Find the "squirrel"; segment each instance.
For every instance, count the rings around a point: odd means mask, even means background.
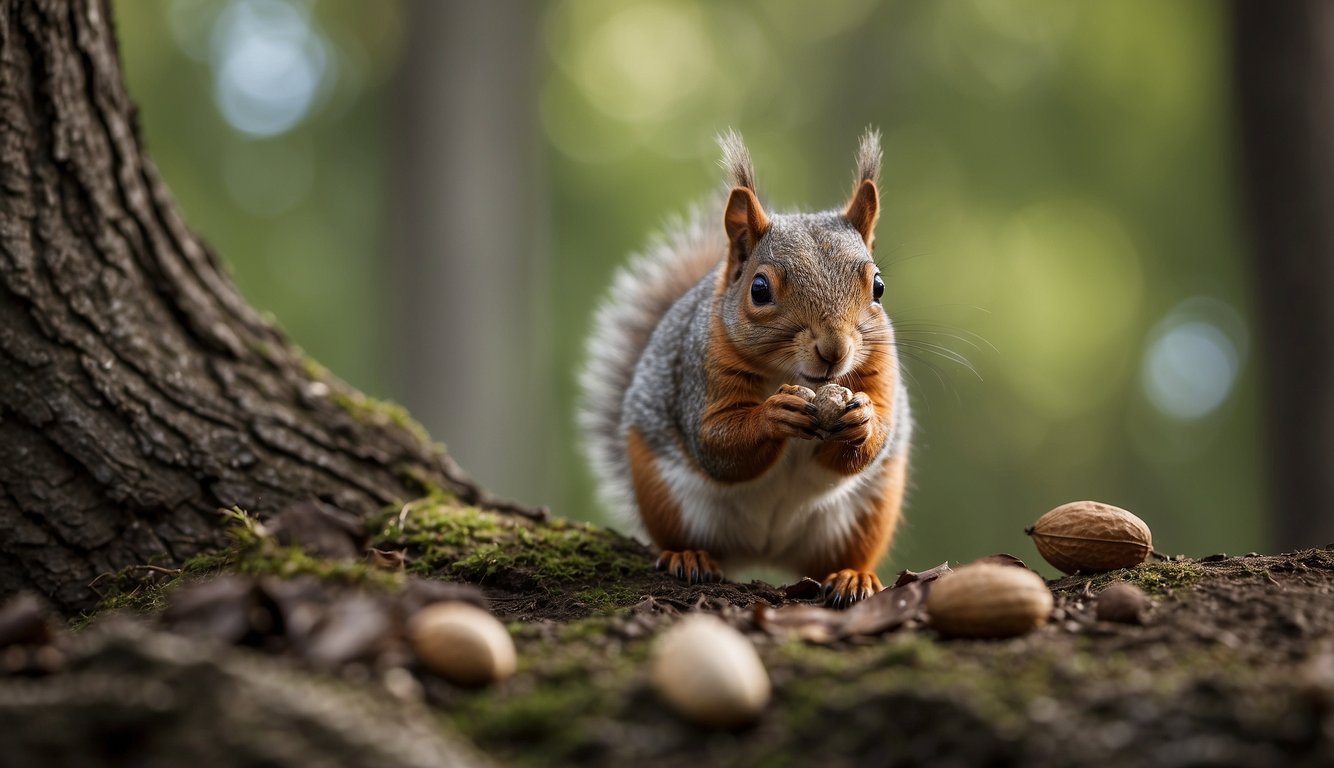
[[[661,552],[656,565],[690,584],[722,580],[725,568],[756,564],[772,565],[822,581],[827,604],[846,607],[884,588],[873,570],[886,551],[898,522],[906,477],[912,422],[893,329],[882,301],[885,284],[872,256],[879,207],[878,180],[881,157],[879,132],[868,129],[859,144],[853,193],[845,208],[816,213],[767,214],[757,195],[751,158],[739,134],[731,130],[718,138],[730,184],[720,229],[697,211],[616,274],[609,294],[597,311],[581,381],[580,423],[602,501],[638,522]]]

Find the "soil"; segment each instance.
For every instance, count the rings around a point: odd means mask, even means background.
[[[648,582],[644,601],[611,617],[530,619],[516,632],[521,654],[529,660],[517,678],[487,693],[462,695],[442,684],[427,686],[429,698],[446,711],[460,710],[477,745],[507,762],[541,764],[553,756],[590,765],[803,765],[815,761],[822,765],[1334,765],[1334,552],[1323,548],[1274,556],[1168,560],[1110,574],[1068,577],[1051,583],[1058,605],[1049,624],[1027,636],[1005,640],[946,640],[918,623],[884,636],[851,638],[824,646],[771,636],[757,628],[748,607],[759,601],[783,606],[782,591],[760,584],[684,587],[665,579]],[[644,669],[651,638],[690,608],[718,612],[754,639],[775,686],[775,701],[757,723],[740,731],[705,732],[669,712],[650,688]],[[1145,586],[1151,605],[1140,626],[1095,620],[1096,593],[1116,580]],[[575,678],[595,681],[574,687]]]
[[[285,540],[240,514],[236,548],[180,570],[151,569],[118,578],[103,607],[110,613],[136,615],[158,636],[208,626],[246,648],[226,652],[266,658],[323,686],[336,684],[381,702],[397,697],[423,701],[438,714],[446,737],[461,736],[496,763],[520,765],[846,765],[1073,766],[1334,765],[1334,548],[1269,555],[1158,558],[1133,569],[1050,581],[1057,605],[1048,623],[1025,636],[999,640],[949,639],[932,630],[918,607],[893,620],[844,624],[806,591],[753,582],[688,586],[653,568],[653,553],[630,539],[584,524],[484,512],[436,497],[388,513],[357,541],[376,550],[378,566],[322,558],[298,547],[291,523],[271,525]],[[689,611],[714,612],[753,641],[773,683],[773,701],[756,721],[739,729],[713,730],[694,725],[669,709],[650,684],[648,670],[655,637]],[[515,677],[480,690],[455,686],[413,663],[395,632],[423,599],[480,599],[475,588],[443,588],[438,581],[474,584],[511,631],[521,661]],[[1097,595],[1117,581],[1144,589],[1149,605],[1138,625],[1097,620]],[[327,617],[314,633],[297,636],[285,617],[288,603]],[[66,649],[71,669],[97,670],[99,658]],[[399,673],[389,697],[377,672],[392,667]],[[369,616],[386,628],[378,639],[359,631]],[[245,602],[218,612],[209,607],[229,595]],[[98,615],[84,636],[116,622]],[[337,616],[360,617],[355,625],[338,627]],[[6,720],[23,723],[24,711],[5,711]],[[254,624],[257,604],[273,615]],[[38,671],[56,682],[68,672]]]

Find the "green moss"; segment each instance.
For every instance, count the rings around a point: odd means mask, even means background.
[[[166,607],[168,594],[186,584],[206,579],[225,571],[258,576],[275,576],[285,578],[308,575],[333,583],[358,585],[388,590],[401,588],[405,579],[402,574],[378,569],[362,561],[332,560],[319,558],[299,548],[280,546],[271,538],[258,521],[243,510],[235,507],[225,513],[231,522],[228,532],[231,543],[221,550],[199,554],[186,560],[179,569],[169,573],[144,566],[132,566],[121,571],[108,581],[104,595],[96,607],[73,620],[70,627],[79,630],[95,619],[113,611],[128,611],[145,614],[158,612]]]
[[[632,697],[626,696],[641,687],[650,643],[646,640],[624,643],[612,639],[613,617],[601,616],[562,624],[540,633],[527,624],[517,627],[520,665],[517,675],[505,684],[462,696],[450,709],[450,723],[490,755],[501,758],[506,764],[529,765],[576,764],[606,736],[600,730],[607,720],[623,714]]]
[[[381,425],[394,424],[410,432],[426,445],[434,445],[429,433],[414,419],[404,407],[395,403],[369,397],[338,380],[322,365],[312,358],[304,356],[302,363],[305,372],[312,380],[321,382],[329,386],[329,399],[359,422]]]
[[[339,584],[363,586],[388,590],[400,589],[405,581],[402,574],[373,567],[364,561],[334,560],[319,558],[299,548],[267,544],[234,560],[231,571],[248,575],[293,578],[299,576],[312,576],[324,582]]]
[[[614,583],[603,583],[605,584],[578,591],[572,595],[572,600],[585,605],[593,612],[603,612],[635,603],[643,598],[643,591],[633,587],[628,587]]]
[[[76,631],[81,630],[97,618],[113,612],[124,611],[139,613],[155,613],[165,608],[168,594],[183,584],[216,575],[232,563],[236,553],[232,548],[221,552],[200,554],[186,560],[178,570],[170,573],[137,565],[123,569],[108,581],[104,594],[95,608],[81,614],[70,622],[70,628]]]
[[[640,545],[616,534],[586,524],[560,519],[539,523],[461,505],[443,496],[417,500],[382,518],[374,543],[376,547],[408,550],[411,571],[418,574],[528,591],[551,592],[575,582],[583,589],[572,597],[598,609],[630,604],[640,593],[625,577],[647,572],[648,562]]]
[[[1112,582],[1123,581],[1134,584],[1150,593],[1162,593],[1172,590],[1185,589],[1194,585],[1205,573],[1204,567],[1194,561],[1157,561],[1144,563],[1134,567],[1091,576],[1075,576],[1059,580],[1052,585],[1054,591],[1072,594],[1080,592],[1087,588],[1096,593]]]

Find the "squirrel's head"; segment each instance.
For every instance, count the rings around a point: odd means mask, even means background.
[[[723,217],[729,252],[718,290],[722,301],[722,322],[729,339],[750,362],[759,363],[784,380],[814,387],[849,374],[874,356],[890,350],[894,337],[881,301],[885,286],[871,254],[879,204],[877,183],[881,155],[878,132],[868,130],[860,142],[853,193],[844,209],[812,214],[766,214],[757,197],[749,154],[735,131],[719,139],[733,183]]]

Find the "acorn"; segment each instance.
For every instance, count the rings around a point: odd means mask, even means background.
[[[770,679],[751,641],[715,616],[707,614],[688,614],[659,637],[654,647],[650,673],[652,683],[662,697],[679,713],[701,725],[716,728],[730,728],[751,721],[766,707],[771,695]]]
[[[1044,624],[1053,609],[1053,596],[1040,575],[1028,569],[994,563],[972,563],[944,574],[933,584],[926,603],[929,624],[942,634],[951,636],[1000,638],[1023,634]]]
[[[1077,501],[1062,505],[1044,514],[1026,533],[1031,536],[1039,552],[1048,563],[1067,574],[1102,572],[1131,567],[1144,562],[1152,551],[1151,531],[1142,519],[1125,510],[1108,504],[1091,501]]]
[[[503,624],[487,611],[472,604],[460,602],[440,602],[428,605],[414,614],[408,625],[408,637],[415,655],[427,669],[457,684],[474,687],[506,679],[516,671],[517,656],[513,640]]]

